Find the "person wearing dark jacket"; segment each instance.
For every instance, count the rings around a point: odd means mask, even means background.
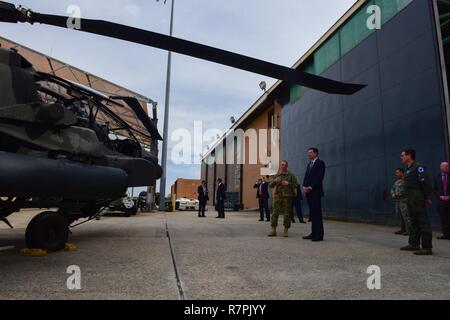
[[[226,187],[223,183],[221,178],[217,180],[218,186],[216,194],[216,209],[218,213],[218,214],[217,218],[221,219],[225,219],[225,210],[224,208],[226,196]]]
[[[258,181],[254,186],[255,189],[257,189],[256,198],[258,199],[260,214],[260,222],[264,222],[264,212],[266,217],[267,222],[270,222],[269,196],[269,185],[266,181],[264,176],[263,178],[258,180]]]
[[[305,224],[306,222],[304,221],[302,209],[302,200],[303,202],[302,189],[301,187],[298,183],[297,188],[297,195],[293,200],[293,202],[292,219],[295,224],[294,211],[294,209],[296,213],[300,223]]]
[[[409,245],[401,248],[402,251],[408,251],[420,256],[428,256],[433,254],[432,250],[433,246],[432,226],[427,211],[427,206],[432,206],[432,199],[433,189],[428,172],[427,168],[416,160],[416,151],[413,149],[405,149],[401,154],[401,161],[408,167],[405,174],[404,183],[406,192],[408,212],[410,219],[410,228]]]
[[[324,162],[318,158],[319,156],[319,150],[316,148],[312,148],[308,150],[308,157],[310,161],[305,174],[303,185],[303,190],[306,196],[310,212],[310,216],[312,223],[312,233],[308,236],[304,237],[305,240],[311,240],[315,242],[323,241],[324,237],[322,206],[321,201],[324,196],[323,181],[325,176],[326,166]]]
[[[199,206],[198,217],[206,217],[205,214],[206,207],[207,203],[209,200],[209,193],[206,181],[202,181],[202,185],[198,187],[198,194]]]
[[[443,162],[440,167],[441,173],[435,178],[434,185],[434,193],[438,200],[438,206],[442,229],[442,235],[437,238],[440,240],[450,240],[450,190],[449,186],[450,180],[450,166],[448,162]]]

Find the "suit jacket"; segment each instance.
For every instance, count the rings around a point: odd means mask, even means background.
[[[216,202],[223,201],[225,200],[226,196],[226,187],[223,183],[217,188],[216,197]]]
[[[443,185],[442,180],[442,175],[441,173],[435,177],[434,181],[433,190],[435,195],[439,200],[439,197],[444,195]],[[446,195],[449,196],[450,196],[450,174],[448,174],[447,187],[447,191]]]
[[[321,160],[317,159],[313,167],[311,169],[309,164],[308,164],[303,183],[303,187],[312,187],[311,195],[316,195],[324,198],[323,182],[325,175],[326,167],[325,163]]]
[[[202,185],[198,187],[198,200],[201,201],[207,201],[209,200],[209,196],[207,192],[206,195],[203,189],[203,186]],[[208,191],[207,187],[206,190]]]
[[[260,193],[260,187],[261,185],[257,183],[257,184],[254,185],[254,188],[257,189],[256,198],[258,199],[262,198],[263,199],[268,199],[269,197],[269,185],[267,182],[262,184],[262,196]]]

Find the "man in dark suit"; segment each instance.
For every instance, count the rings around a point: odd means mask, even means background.
[[[258,200],[259,204],[260,216],[260,222],[264,222],[264,214],[265,212],[267,222],[270,222],[269,198],[269,185],[266,181],[265,177],[262,177],[264,178],[258,180],[258,181],[254,186],[254,188],[258,190],[256,196]]]
[[[225,219],[225,213],[224,204],[226,196],[226,186],[223,184],[222,179],[218,178],[220,179],[217,180],[218,186],[216,194],[216,209],[218,212],[218,216],[217,218],[221,219]]]
[[[307,168],[303,184],[303,190],[306,196],[310,212],[310,218],[312,222],[312,233],[308,236],[303,238],[306,240],[311,240],[315,242],[323,241],[324,237],[324,232],[321,199],[324,197],[323,182],[326,169],[325,163],[319,159],[319,150],[316,148],[310,148],[308,151],[308,157],[310,161]]]
[[[297,185],[297,195],[293,200],[293,210],[294,208],[300,223],[305,224],[306,224],[303,217],[302,206],[303,197],[302,194],[302,189],[300,185]],[[292,212],[292,219],[295,224],[294,211],[294,210]]]
[[[440,167],[441,173],[435,178],[434,187],[434,192],[438,200],[438,204],[439,212],[441,220],[442,231],[443,235],[437,238],[443,240],[450,240],[450,185],[449,187],[450,179],[450,167],[448,162],[443,162]]]
[[[199,207],[198,216],[203,218],[205,217],[205,213],[207,202],[208,200],[209,202],[209,193],[206,181],[202,181],[202,185],[198,187],[198,193]]]

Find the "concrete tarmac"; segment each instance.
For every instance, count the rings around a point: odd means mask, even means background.
[[[372,225],[326,221],[326,241],[318,243],[303,240],[302,236],[309,234],[311,224],[293,224],[289,238],[267,238],[270,223],[257,221],[260,216],[254,212],[228,213],[225,220],[216,219],[216,212],[209,211],[206,219],[198,219],[196,213],[188,212],[141,214],[132,218],[108,217],[85,224],[73,230],[70,241],[78,246],[78,251],[53,253],[41,258],[21,257],[18,250],[25,247],[24,239],[25,227],[35,212],[28,211],[14,215],[10,221],[18,228],[13,230],[0,226],[0,299],[132,299],[160,300],[197,299],[217,300],[264,299],[286,300],[321,299],[450,299],[450,241],[435,241],[435,256],[419,257],[407,252],[402,252],[398,249],[407,243],[407,237],[394,235],[395,228]],[[81,268],[81,290],[68,290],[66,283],[68,278],[67,269],[72,264]],[[381,290],[367,289],[367,268],[373,265],[381,267]]]

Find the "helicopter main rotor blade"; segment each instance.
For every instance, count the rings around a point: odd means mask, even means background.
[[[80,19],[80,28],[76,30],[149,46],[197,58],[259,74],[284,81],[290,84],[296,84],[328,93],[334,94],[351,95],[363,89],[366,85],[345,83],[314,75],[272,63],[212,47],[165,35],[115,23],[100,20]],[[68,22],[75,18],[63,16],[36,13],[30,10],[24,9],[5,2],[0,2],[0,21],[9,22],[16,22],[40,23],[64,28],[68,28]]]

